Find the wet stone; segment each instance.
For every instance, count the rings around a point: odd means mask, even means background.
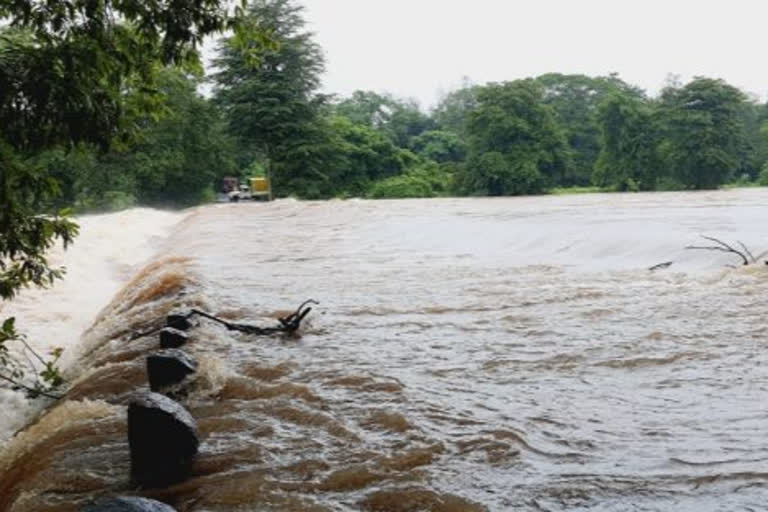
[[[172,313],[166,316],[166,326],[172,328],[180,330],[185,331],[191,328],[192,324],[186,314],[178,313]]]
[[[186,409],[178,403],[160,394],[145,391],[133,398],[128,408],[128,437],[131,460],[131,478],[134,483],[143,487],[162,487],[182,481],[187,477],[192,461],[198,450],[199,440],[195,421]]]
[[[163,348],[179,348],[188,342],[188,334],[181,330],[167,326],[160,331],[160,346]]]
[[[80,512],[176,512],[176,510],[167,504],[153,500],[139,497],[118,497],[109,499],[84,507]]]
[[[162,350],[150,355],[146,359],[147,372],[150,388],[153,392],[180,383],[186,376],[195,372],[198,364],[188,355],[184,351],[177,349]]]

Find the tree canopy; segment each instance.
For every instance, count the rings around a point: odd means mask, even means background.
[[[468,193],[494,195],[515,195],[541,192],[552,183],[555,177],[562,176],[569,163],[569,153],[564,133],[557,124],[554,111],[542,101],[543,90],[532,79],[484,86],[477,91],[478,106],[469,113],[467,128],[469,139],[469,158],[463,178],[463,186]]]
[[[312,179],[323,180],[329,157],[327,146],[331,142],[319,111],[326,99],[317,93],[324,64],[322,50],[313,40],[312,34],[306,30],[302,7],[291,0],[255,0],[249,7],[244,21],[253,31],[249,34],[229,37],[220,42],[217,57],[214,62],[215,102],[222,110],[231,134],[239,138],[242,145],[253,148],[257,154],[261,154],[270,173],[277,193],[282,196],[294,192],[306,195],[315,195]],[[262,43],[259,38],[261,33],[268,33],[276,45],[265,50],[255,64],[249,57],[248,48]]]
[[[616,90],[608,95],[599,106],[596,117],[600,132],[600,153],[594,165],[593,182],[600,186],[610,186],[620,190],[652,190],[656,186],[658,163],[656,159],[657,131],[654,126],[653,109],[639,97]]]
[[[196,58],[195,47],[205,35],[230,26],[225,3],[215,0],[165,2],[65,0],[9,0],[0,4],[0,19],[8,25],[0,29],[0,297],[8,299],[26,285],[46,286],[62,275],[62,269],[50,268],[44,253],[58,241],[69,245],[77,233],[77,226],[63,215],[44,215],[40,205],[59,193],[59,183],[30,160],[35,153],[60,146],[70,148],[79,143],[92,143],[106,148],[123,133],[132,131],[124,123],[132,109],[143,110],[153,108],[152,79],[160,64],[175,62],[191,62]],[[13,318],[3,322],[0,340],[0,378],[10,379],[33,390],[60,382],[55,372],[42,375],[45,383],[34,377],[30,386],[20,381],[24,376],[9,355],[6,342],[24,339],[16,330]],[[140,99],[131,102],[125,100],[131,97]]]
[[[742,107],[747,98],[742,92],[721,80],[697,78],[682,87],[669,86],[663,91],[660,100],[659,113],[662,119],[664,140],[661,149],[669,167],[680,182],[689,187],[697,189],[715,188],[726,181],[741,165],[741,151],[744,145]]]

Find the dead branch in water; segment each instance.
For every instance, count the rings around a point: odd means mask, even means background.
[[[737,255],[742,259],[743,265],[748,265],[752,263],[757,263],[757,260],[748,248],[740,241],[737,242],[741,248],[741,250],[736,249],[730,245],[716,238],[703,235],[699,235],[703,238],[716,244],[711,246],[686,246],[685,249],[690,250],[703,250],[716,251],[730,253]]]
[[[292,333],[298,330],[302,321],[309,313],[312,309],[311,304],[318,305],[317,301],[310,299],[303,302],[292,314],[278,319],[281,325],[274,327],[263,327],[245,324],[232,323],[200,310],[194,309],[187,314],[185,318],[190,318],[195,315],[204,317],[223,325],[229,330],[242,332],[253,335],[268,335],[278,333]]]
[[[298,330],[303,319],[311,312],[312,307],[306,307],[311,304],[316,305],[320,303],[312,299],[308,299],[298,306],[296,311],[285,317],[277,318],[281,325],[273,327],[264,327],[245,324],[232,323],[201,310],[193,309],[188,313],[181,316],[188,319],[194,316],[200,316],[211,320],[225,326],[228,330],[232,330],[242,332],[253,335],[269,335],[279,333],[292,333]],[[133,341],[137,339],[157,333],[164,327],[161,325],[145,331],[139,332],[134,332],[128,341]]]

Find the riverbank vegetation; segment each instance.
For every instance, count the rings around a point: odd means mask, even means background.
[[[731,184],[768,185],[768,106],[721,80],[701,77],[684,84],[672,78],[658,96],[652,97],[615,75],[596,77],[552,73],[526,79],[484,84],[463,83],[426,112],[413,100],[371,91],[358,91],[346,98],[320,93],[324,54],[306,27],[302,8],[295,0],[258,0],[251,2],[240,29],[219,40],[210,76],[205,77],[193,54],[182,54],[175,48],[142,48],[148,43],[132,36],[129,29],[112,43],[127,62],[104,55],[103,64],[115,69],[93,70],[85,66],[59,73],[54,65],[43,72],[42,53],[35,50],[42,35],[53,37],[57,32],[30,31],[30,25],[5,27],[0,33],[3,138],[37,175],[56,182],[54,194],[40,194],[37,207],[51,209],[68,207],[80,212],[119,209],[135,205],[186,206],[213,200],[223,177],[269,173],[276,195],[313,199],[337,197],[397,198],[454,195],[488,196],[595,191],[705,190]],[[30,112],[44,114],[43,100],[63,93],[62,106],[88,100],[97,101],[88,112],[61,112],[43,119],[18,115],[12,103],[24,94],[37,103]],[[24,70],[34,72],[50,89],[18,89]],[[82,89],[111,75],[118,72],[122,79],[91,92]],[[75,86],[65,91],[60,81],[65,79]],[[71,45],[66,52],[83,51]],[[66,55],[50,55],[55,62]],[[201,96],[201,88],[213,93]]]
[[[167,4],[136,1],[47,0],[14,0],[0,3],[0,208],[0,299],[10,299],[27,286],[47,287],[62,276],[64,270],[50,265],[46,254],[56,243],[70,244],[79,229],[61,206],[82,204],[88,206],[111,197],[127,205],[145,191],[149,200],[161,195],[170,178],[181,175],[196,186],[172,189],[182,198],[199,196],[202,169],[191,161],[217,149],[198,145],[213,139],[206,133],[202,140],[189,139],[202,134],[200,125],[218,116],[208,102],[199,98],[184,70],[194,70],[198,60],[194,47],[206,35],[229,27],[242,34],[247,29],[236,25],[222,4],[214,0],[173,3],[184,10],[184,17]],[[61,350],[46,355],[35,352],[12,318],[3,319],[0,329],[0,379],[34,395],[47,394],[62,383],[56,364]]]

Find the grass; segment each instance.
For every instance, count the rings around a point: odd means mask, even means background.
[[[719,188],[729,190],[727,189],[746,188],[754,188],[764,186],[756,181],[752,182],[748,181],[739,181],[737,182],[727,183],[720,186]]]
[[[553,195],[567,195],[576,194],[599,193],[610,192],[611,190],[595,186],[575,186],[573,187],[556,187],[549,190],[549,193]]]

